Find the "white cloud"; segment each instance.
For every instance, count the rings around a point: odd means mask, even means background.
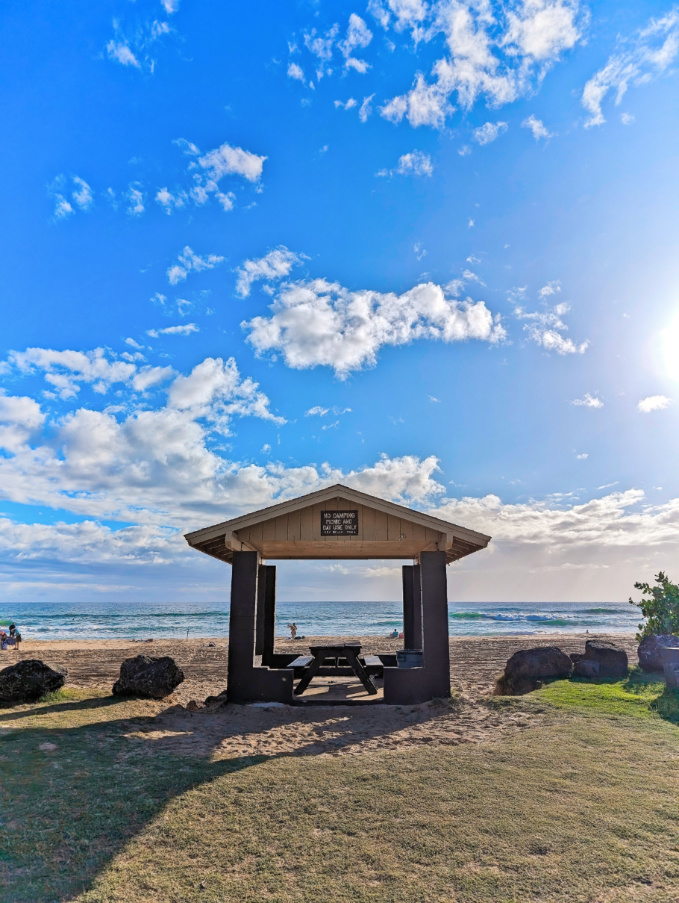
[[[290,62],[287,69],[287,76],[304,84],[305,80],[304,72],[298,64],[294,62]]]
[[[261,177],[264,163],[267,158],[225,143],[219,147],[199,157],[197,163],[207,174],[210,179],[219,182],[225,175],[239,175],[251,182],[257,182]]]
[[[187,197],[185,192],[181,191],[174,194],[169,191],[166,187],[159,189],[155,197],[156,201],[165,211],[169,215],[176,209],[180,209],[184,207],[186,202]]]
[[[635,116],[627,112],[623,112],[620,117],[621,123],[624,125],[628,125],[632,124],[635,120]]]
[[[113,383],[128,383],[137,368],[131,363],[107,358],[105,350],[101,347],[87,352],[68,350],[63,351],[34,347],[22,352],[11,351],[9,355],[9,363],[23,373],[43,372],[46,380],[62,399],[74,398],[80,389],[80,383],[91,384],[95,391],[104,394]]]
[[[585,460],[589,457],[588,453],[578,453],[580,454],[576,454],[576,459],[579,460]]]
[[[143,368],[136,373],[132,380],[132,385],[135,391],[145,392],[149,388],[166,381],[174,376],[175,372],[173,368],[168,366],[164,367],[154,366],[156,367],[148,366]]]
[[[78,176],[73,176],[72,180],[75,187],[72,196],[74,201],[81,210],[88,210],[91,206],[93,202],[93,197],[91,189],[87,182]]]
[[[673,403],[672,399],[662,395],[656,395],[644,398],[637,404],[637,410],[644,413],[649,413],[658,410],[662,410],[668,407]]]
[[[112,38],[106,46],[108,57],[125,66],[132,66],[136,68],[141,68],[138,60],[128,44],[123,41],[117,41]]]
[[[188,323],[190,324],[185,324],[162,328],[147,330],[147,335],[156,338],[162,335],[189,335],[193,333],[197,333],[199,330],[198,326],[194,323]]]
[[[198,272],[213,268],[224,261],[224,257],[219,255],[212,254],[202,257],[196,253],[187,245],[178,257],[177,262],[168,268],[166,272],[170,284],[175,285],[185,280],[191,271]]]
[[[334,103],[335,108],[341,108],[345,110],[348,110],[358,105],[355,98],[351,97],[345,102],[339,100],[335,100]]]
[[[406,115],[411,125],[429,125],[439,129],[454,110],[452,99],[462,108],[469,109],[483,96],[490,107],[498,107],[531,92],[544,76],[547,70],[580,40],[585,14],[580,14],[578,0],[523,0],[512,5],[491,4],[488,0],[465,2],[461,0],[444,0],[428,5],[418,0],[391,0],[387,3],[371,0],[369,9],[386,30],[393,26],[396,31],[410,29],[416,50],[431,48],[437,56],[430,65],[431,81],[417,71],[411,90],[389,100],[381,108],[381,115],[393,122],[400,122]],[[437,48],[441,40],[444,46],[443,53]]]
[[[586,393],[582,399],[574,399],[570,404],[577,406],[583,406],[595,409],[602,408],[604,405],[603,401],[596,396],[592,396],[590,393]]]
[[[127,213],[134,216],[139,216],[145,212],[144,196],[142,191],[138,184],[131,184],[126,194],[128,201]]]
[[[179,4],[179,0],[161,0],[162,5],[168,15],[172,15],[178,10]]]
[[[530,129],[535,140],[546,139],[553,137],[553,134],[545,127],[543,122],[532,114],[521,122],[521,127]]]
[[[392,176],[395,174],[403,175],[426,176],[431,176],[433,172],[433,166],[430,155],[415,149],[414,151],[404,154],[400,157],[396,168],[391,170],[381,170],[376,174],[379,176]]]
[[[509,125],[505,122],[499,121],[495,123],[487,122],[482,126],[475,129],[473,133],[473,140],[482,146],[493,142],[502,134],[507,131]]]
[[[363,101],[359,109],[359,118],[361,122],[365,123],[371,114],[372,112],[372,102],[375,95],[371,93],[371,95],[364,97]]]
[[[568,304],[562,303],[549,310],[537,312],[528,312],[520,306],[515,307],[515,315],[518,319],[529,321],[523,326],[530,339],[548,351],[554,351],[560,355],[575,354],[583,354],[589,345],[588,341],[577,344],[563,334],[568,328],[561,318],[571,309]]]
[[[240,297],[247,297],[250,293],[252,285],[255,281],[262,280],[270,281],[277,280],[289,275],[293,267],[300,264],[305,257],[290,251],[286,246],[281,246],[266,254],[263,258],[246,260],[237,271],[237,279],[236,290]]]
[[[615,104],[619,106],[630,85],[636,86],[647,83],[667,72],[679,56],[679,10],[675,7],[659,18],[652,18],[647,25],[629,38],[619,40],[619,49],[609,58],[607,62],[585,85],[581,101],[589,116],[585,124],[588,127],[604,124],[605,120],[602,107],[609,92],[615,92]]]
[[[42,426],[45,420],[45,415],[42,411],[40,406],[33,398],[22,396],[8,396],[0,389],[0,448],[14,453],[20,449]]]
[[[319,406],[315,406],[305,411],[305,416],[324,416],[329,413],[329,409]]]
[[[55,205],[54,216],[58,219],[64,219],[74,213],[73,207],[62,194],[57,193],[54,195],[55,199]]]
[[[506,335],[498,317],[494,317],[483,302],[449,300],[441,287],[432,283],[418,285],[400,295],[367,290],[351,291],[336,283],[317,279],[284,285],[274,301],[270,317],[258,317],[242,324],[248,333],[248,340],[258,353],[281,352],[289,368],[304,369],[321,365],[332,367],[340,378],[345,378],[350,372],[374,365],[381,347],[402,345],[421,338],[449,342],[473,339],[493,343],[501,341]]]
[[[561,291],[561,285],[560,280],[552,280],[542,287],[538,292],[538,296],[541,300],[554,295]]]
[[[418,150],[414,150],[401,156],[398,161],[397,172],[402,175],[431,176],[433,172],[433,166],[429,155]]]

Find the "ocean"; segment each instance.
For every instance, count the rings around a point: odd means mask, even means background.
[[[174,602],[166,606],[160,603],[109,603],[96,601],[87,603],[56,603],[34,602],[13,603],[5,609],[0,607],[0,619],[13,619],[25,639],[45,640],[82,639],[130,639],[228,636],[229,603]],[[515,634],[529,635],[571,633],[624,633],[636,631],[640,618],[640,611],[626,602],[596,603],[588,602],[500,603],[449,603],[449,631],[451,636],[493,636]],[[318,636],[329,635],[349,636],[386,635],[403,627],[401,601],[387,602],[282,602],[277,603],[276,636],[288,636],[287,623],[295,621],[300,635]]]

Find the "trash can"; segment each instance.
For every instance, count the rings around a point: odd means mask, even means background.
[[[399,668],[414,668],[423,667],[423,651],[414,649],[396,650],[397,666]]]

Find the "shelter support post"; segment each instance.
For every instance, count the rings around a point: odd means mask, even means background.
[[[258,552],[233,552],[230,616],[228,674],[227,694],[229,702],[244,703],[259,701],[275,701],[291,703],[293,675],[284,671],[259,668],[254,665],[257,606],[259,591],[260,566]]]
[[[264,614],[263,619],[262,664],[271,667],[274,650],[276,592],[276,566],[261,566],[260,571],[260,579],[264,579],[264,586],[262,597]]]
[[[420,565],[404,565],[402,570],[404,620],[404,649],[422,649],[422,604],[420,580]]]
[[[419,586],[422,618],[421,625],[421,647],[423,651],[423,668],[384,668],[384,696],[386,704],[416,704],[436,698],[449,696],[450,690],[446,561],[445,552],[428,551],[420,553],[420,565],[416,569],[419,573]],[[405,608],[407,596],[406,587],[410,582],[404,566],[404,635],[407,622]],[[417,595],[413,588],[413,596]]]

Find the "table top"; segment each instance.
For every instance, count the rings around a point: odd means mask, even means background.
[[[355,651],[360,651],[362,643],[356,641],[349,641],[349,642],[326,644],[316,644],[309,646],[310,651],[315,655],[315,651],[326,650],[336,650],[340,651],[348,647]]]

